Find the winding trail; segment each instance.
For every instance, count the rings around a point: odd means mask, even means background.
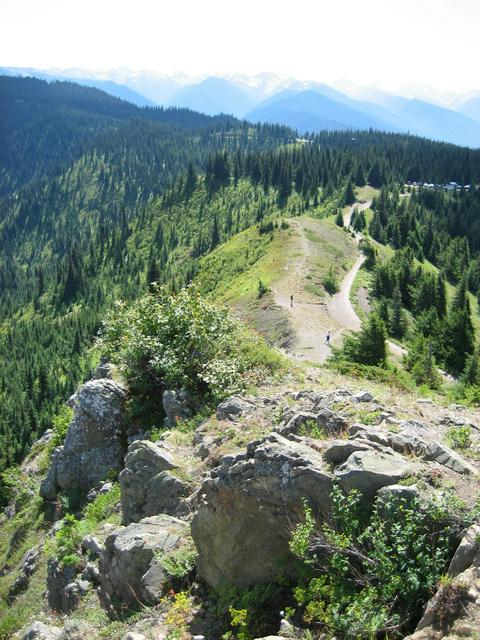
[[[318,256],[313,248],[315,244],[306,234],[319,232],[319,221],[307,218],[293,218],[289,223],[294,235],[288,258],[284,268],[285,273],[272,287],[275,303],[286,311],[294,338],[293,344],[287,348],[287,354],[295,359],[306,360],[318,363],[324,363],[331,353],[331,348],[325,339],[327,332],[331,334],[332,345],[340,345],[343,334],[347,331],[358,331],[363,325],[350,300],[352,286],[365,258],[359,251],[358,246],[362,238],[361,234],[350,229],[354,237],[345,241],[345,253],[353,248],[356,253],[356,260],[343,279],[339,291],[328,300],[309,295],[306,291],[305,287],[312,264]],[[350,228],[351,218],[355,209],[359,211],[368,209],[371,204],[371,200],[361,203],[354,203],[344,214],[344,227]],[[400,359],[407,354],[407,350],[387,339],[387,348],[395,358]],[[447,382],[455,381],[450,375],[439,369],[439,372]],[[326,235],[323,239],[328,241],[328,227],[322,227],[322,232]]]
[[[331,352],[330,345],[325,343],[326,332],[331,331],[331,342],[335,345],[340,344],[342,336],[348,330],[360,330],[361,322],[350,301],[351,288],[357,274],[365,259],[358,250],[361,234],[355,233],[353,248],[350,237],[344,250],[355,250],[356,260],[342,281],[339,292],[328,299],[313,298],[305,292],[306,276],[314,259],[314,244],[307,237],[308,231],[313,231],[318,221],[303,219],[292,219],[290,224],[295,234],[295,240],[285,267],[285,275],[272,287],[276,304],[287,311],[290,324],[295,338],[294,343],[287,351],[291,357],[322,363],[328,358]],[[344,215],[344,226],[349,227],[352,214],[355,209],[362,210],[369,208],[371,201],[353,204]],[[290,299],[293,294],[293,307]]]

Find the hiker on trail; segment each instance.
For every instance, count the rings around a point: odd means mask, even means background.
[[[292,306],[293,308],[293,293],[290,297],[291,308]]]
[[[325,344],[328,346],[330,346],[331,331],[329,329],[328,331],[325,338]]]

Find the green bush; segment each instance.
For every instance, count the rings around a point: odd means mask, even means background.
[[[117,303],[113,312],[108,315],[104,323],[100,340],[101,349],[120,369],[129,382],[133,393],[158,401],[159,394],[166,388],[186,388],[205,400],[217,400],[243,389],[250,374],[255,371],[268,374],[284,367],[284,359],[266,345],[263,339],[251,332],[225,309],[219,308],[203,299],[195,287],[191,286],[182,289],[178,294],[171,294],[165,287],[158,287],[128,307],[123,303]]]
[[[386,344],[386,329],[383,320],[375,313],[371,313],[367,321],[360,331],[356,334],[346,336],[344,342],[343,351],[341,355],[348,360],[370,366],[385,367],[387,355]]]
[[[469,448],[472,444],[471,437],[471,427],[467,425],[458,426],[452,427],[446,432],[445,439],[447,443],[451,448],[461,450],[465,450]]]
[[[260,299],[269,292],[269,289],[267,285],[260,279],[259,278],[258,285],[258,298]]]
[[[120,501],[120,487],[118,483],[114,483],[110,491],[98,494],[94,500],[85,507],[84,514],[86,520],[93,525],[98,524],[109,518],[114,513]]]
[[[329,270],[322,279],[322,283],[326,291],[331,295],[333,295],[339,291],[338,279],[335,274],[331,266]]]
[[[347,496],[336,486],[331,493],[332,513],[330,520],[318,526],[310,508],[305,508],[305,522],[298,525],[293,532],[290,547],[293,553],[305,563],[310,575],[302,579],[293,592],[307,624],[320,624],[329,638],[334,636],[362,640],[389,636],[389,630],[408,622],[405,631],[413,627],[426,601],[432,594],[450,559],[453,534],[449,527],[436,520],[438,515],[446,516],[441,509],[422,511],[414,500],[410,505],[400,498],[377,504],[368,520],[364,516],[365,510],[361,509],[360,496],[354,490]]]
[[[77,520],[73,515],[67,514],[64,519],[61,527],[55,534],[54,548],[50,550],[51,554],[65,565],[78,564],[81,560],[79,552],[82,538],[88,532],[88,528],[85,522]]]
[[[405,368],[410,372],[417,385],[425,385],[431,389],[437,389],[441,386],[442,380],[440,375],[429,342],[419,333],[411,342],[409,346],[408,352],[404,357]]]
[[[286,585],[267,583],[244,589],[224,589],[211,593],[211,601],[214,606],[214,618],[217,625],[219,620],[223,620],[223,632],[221,636],[222,640],[250,640],[254,638],[263,637],[271,634],[274,628],[278,628],[278,612],[284,608],[288,590]],[[217,628],[216,633],[211,637],[220,637],[220,628]]]
[[[166,573],[171,578],[181,580],[188,577],[195,567],[196,560],[198,555],[192,539],[189,537],[184,544],[177,548],[166,554],[161,554],[161,560]]]

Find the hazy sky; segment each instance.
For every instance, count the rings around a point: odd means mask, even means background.
[[[404,83],[422,83],[454,91],[480,89],[478,66],[480,59],[480,2],[475,0],[287,0],[34,0],[0,0],[0,66],[29,66],[39,68],[78,67],[96,70],[124,67],[169,73],[180,70],[196,75],[219,72],[252,74],[271,70],[281,75],[328,82],[344,78],[362,84],[378,83],[394,88]]]

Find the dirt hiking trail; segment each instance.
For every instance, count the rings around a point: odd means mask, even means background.
[[[306,218],[295,218],[289,221],[292,230],[292,241],[282,277],[272,287],[275,303],[287,312],[294,339],[287,352],[291,357],[323,364],[332,351],[326,341],[326,334],[330,331],[332,345],[340,345],[342,336],[347,330],[360,330],[361,322],[350,301],[350,293],[353,282],[364,260],[358,247],[361,236],[357,233],[353,239],[350,234],[343,233],[340,237],[338,227],[333,230],[323,221]],[[319,292],[323,297],[310,292],[309,280],[315,279],[311,274],[323,267],[323,274],[328,270],[326,265],[333,264],[342,274],[340,289],[333,297]],[[371,205],[371,201],[353,204],[344,215],[344,224],[348,228],[354,209],[365,210]],[[344,269],[345,263],[350,263],[350,268]],[[293,294],[293,306],[290,300]]]

